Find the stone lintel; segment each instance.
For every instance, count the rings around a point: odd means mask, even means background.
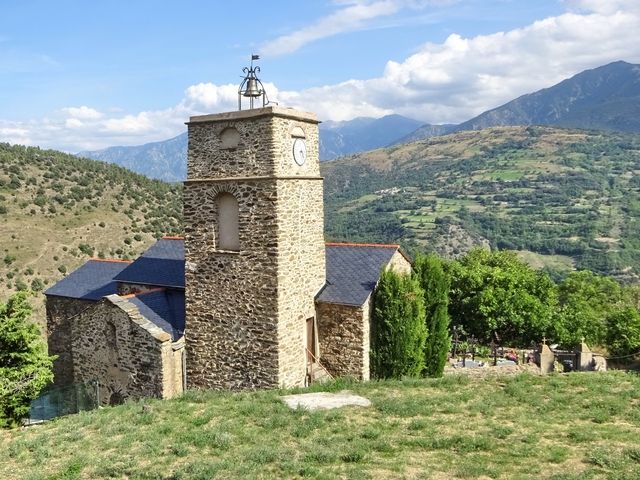
[[[356,304],[342,303],[336,302],[332,302],[321,300],[315,299],[314,302],[316,304],[333,305],[347,307],[360,310],[362,311],[369,300],[370,296],[360,305]]]
[[[318,180],[322,181],[324,177],[316,176],[253,176],[243,177],[239,176],[239,177],[202,178],[190,179],[184,181],[183,184],[210,183],[233,182],[242,181],[262,181],[285,180]]]
[[[228,112],[195,116],[190,117],[190,121],[185,123],[188,125],[199,123],[227,122],[231,121],[268,116],[274,116],[315,123],[316,124],[320,123],[315,113],[301,111],[296,109],[277,106],[268,106],[266,107]]]

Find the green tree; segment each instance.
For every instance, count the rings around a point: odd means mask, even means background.
[[[606,319],[607,328],[606,339],[606,345],[610,355],[615,356],[624,356],[633,354],[640,351],[640,315],[635,307],[627,306],[610,313]]]
[[[475,336],[482,341],[489,342],[495,332],[503,343],[510,343],[514,345],[527,346],[533,341],[539,342],[544,335],[551,339],[556,337],[558,328],[556,315],[557,301],[556,286],[547,274],[537,271],[518,259],[515,253],[507,251],[492,252],[482,249],[476,249],[461,258],[447,265],[451,275],[451,288],[449,300],[449,311],[452,323],[463,326],[466,332]]]
[[[587,344],[594,345],[605,345],[607,333],[606,317],[611,311],[621,308],[625,298],[624,292],[620,286],[614,279],[596,274],[590,271],[583,271],[573,272],[558,285],[558,295],[562,320],[562,329],[559,341],[566,346],[575,346],[584,338]]]
[[[425,324],[424,294],[417,280],[408,275],[400,275],[390,270],[382,273],[374,296],[374,310],[371,337],[371,371],[373,376],[377,378],[399,378],[403,376],[416,376],[421,374],[424,368],[424,348],[427,335]]]
[[[35,324],[29,322],[29,317],[32,311],[31,305],[27,302],[27,292],[21,292],[10,297],[6,304],[0,303],[0,426],[14,426],[28,414],[30,401],[37,397],[43,388],[53,380],[52,363],[54,358],[47,355],[45,345]]]
[[[428,335],[425,347],[425,367],[424,374],[431,377],[442,377],[451,345],[451,339],[449,331],[450,318],[448,312],[450,277],[444,270],[442,260],[435,254],[428,255],[418,255],[414,263],[414,274],[424,291],[426,318],[426,326]]]

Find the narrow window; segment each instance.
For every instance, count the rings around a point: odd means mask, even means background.
[[[223,250],[239,250],[239,229],[238,225],[239,217],[239,210],[238,203],[235,197],[228,193],[222,193],[217,197],[218,217],[218,227],[219,231],[217,248]]]

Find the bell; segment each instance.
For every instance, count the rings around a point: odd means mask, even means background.
[[[245,90],[241,93],[245,97],[257,97],[261,95],[262,93],[258,86],[257,82],[255,78],[249,78]]]

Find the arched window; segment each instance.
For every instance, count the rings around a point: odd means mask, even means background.
[[[239,229],[238,225],[239,219],[239,209],[237,200],[232,194],[226,193],[222,193],[217,196],[218,220],[218,237],[217,248],[221,250],[239,250]]]

